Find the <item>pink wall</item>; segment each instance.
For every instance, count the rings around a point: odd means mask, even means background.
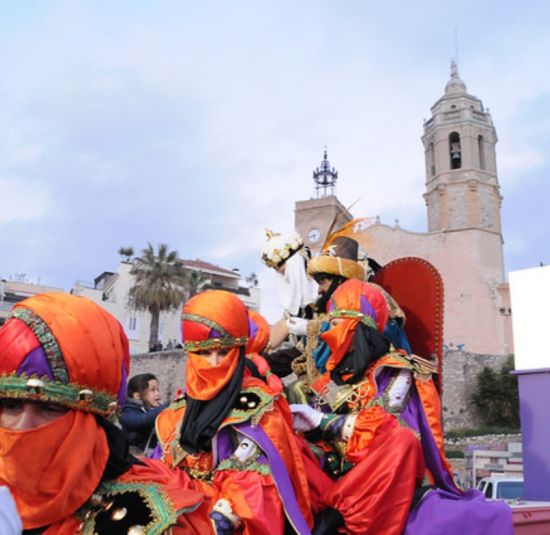
[[[509,307],[508,286],[504,279],[504,271],[501,239],[499,234],[474,229],[451,232],[416,233],[379,224],[369,227],[363,231],[366,239],[371,243],[367,254],[382,264],[403,256],[417,256],[433,264],[440,272],[444,281],[445,303],[444,343],[451,348],[461,348],[471,353],[505,355],[513,352],[510,319],[507,313]],[[505,314],[501,313],[500,308],[505,308]]]

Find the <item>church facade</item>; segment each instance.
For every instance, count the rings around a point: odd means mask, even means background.
[[[495,149],[497,138],[491,116],[480,99],[468,93],[465,83],[460,79],[456,64],[451,64],[451,74],[443,95],[432,107],[430,119],[424,122],[423,142],[426,162],[425,201],[427,208],[427,233],[410,232],[397,226],[389,226],[376,221],[361,231],[366,254],[382,265],[400,257],[411,256],[423,258],[435,266],[442,275],[445,295],[444,345],[446,349],[486,355],[507,355],[513,352],[509,290],[505,276],[500,212],[502,199],[498,182]],[[314,252],[319,252],[331,221],[338,215],[338,227],[353,218],[335,196],[333,187],[338,173],[331,168],[326,157],[314,174],[318,194],[316,199],[295,202],[295,227]]]

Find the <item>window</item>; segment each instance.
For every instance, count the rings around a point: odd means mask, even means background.
[[[479,161],[479,165],[480,169],[485,169],[486,167],[485,157],[484,144],[484,139],[482,135],[478,135],[478,147]]]
[[[139,340],[140,336],[140,323],[138,318],[134,316],[127,316],[125,320],[124,327],[125,333],[130,340]]]
[[[460,135],[456,132],[452,132],[449,136],[450,165],[451,169],[457,169],[461,168],[462,164],[461,157],[461,150]]]
[[[433,142],[431,142],[429,148],[429,157],[430,171],[432,177],[436,174],[435,159],[434,146]]]
[[[504,499],[515,499],[523,497],[524,491],[524,484],[521,480],[517,482],[499,482],[497,489],[497,498]]]

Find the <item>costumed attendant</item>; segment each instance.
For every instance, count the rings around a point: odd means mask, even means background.
[[[268,362],[261,355],[268,344],[270,329],[266,319],[258,312],[249,310],[250,335],[246,350],[247,358],[252,362],[260,377],[264,378],[273,393],[279,396],[285,388],[280,378],[271,372]],[[300,449],[307,476],[310,494],[311,507],[314,514],[319,513],[326,508],[321,496],[332,482],[329,476],[324,472],[315,456],[302,435],[294,434],[294,438]]]
[[[310,255],[309,249],[305,245],[300,235],[294,232],[290,233],[277,233],[266,231],[267,241],[262,251],[262,259],[266,266],[274,269],[277,274],[277,285],[280,299],[286,314],[293,317],[308,317],[312,312],[307,310],[316,300],[316,286],[312,279],[307,275],[307,268]]]
[[[125,435],[108,420],[124,400],[129,359],[128,344],[122,328],[115,318],[89,299],[61,293],[34,296],[16,304],[10,317],[0,331],[0,485],[6,485],[13,495],[25,532],[47,535],[72,535],[79,533],[115,534],[206,533],[210,526],[192,513],[201,504],[203,497],[193,489],[189,480],[158,461],[139,460],[129,455]]]
[[[245,351],[248,361],[248,368],[252,370],[254,375],[265,380],[271,391],[274,396],[280,396],[283,392],[284,386],[279,377],[272,373],[269,364],[265,358],[264,354],[269,344],[270,332],[270,327],[266,319],[260,313],[250,310],[248,311],[249,321],[249,337]]]
[[[330,353],[330,349],[320,336],[324,332],[329,328],[328,317],[326,310],[327,304],[334,291],[347,280],[354,279],[361,281],[365,281],[366,273],[363,264],[358,261],[359,246],[356,240],[344,236],[340,236],[329,240],[331,245],[319,255],[312,258],[308,265],[308,274],[318,282],[318,298],[315,304],[315,313],[312,319],[301,321],[297,323],[288,322],[284,325],[287,329],[282,336],[287,336],[294,331],[306,334],[300,347],[299,356],[293,360],[291,367],[299,380],[293,382],[287,381],[286,393],[289,400],[295,403],[307,403],[311,385],[325,369],[325,365]]]
[[[311,334],[323,332],[328,329],[325,313],[328,302],[337,288],[347,280],[353,279],[366,282],[368,275],[364,265],[369,262],[359,261],[359,245],[357,241],[347,236],[340,236],[333,239],[329,238],[328,242],[330,245],[325,248],[322,253],[311,260],[308,266],[308,273],[318,283],[319,293],[319,298],[316,304],[320,322],[314,328]],[[383,295],[388,307],[388,320],[384,329],[384,334],[390,341],[396,349],[402,349],[411,354],[411,348],[404,330],[405,314],[393,297],[381,287],[369,282]],[[310,344],[306,352],[313,355],[317,368],[324,372],[326,360],[329,355],[329,350],[323,342],[314,336],[309,335],[308,340]]]
[[[321,336],[332,350],[326,365],[327,372],[312,385],[320,406],[326,407],[331,412],[320,412],[308,406],[293,405],[296,428],[300,430],[320,429],[323,439],[334,447],[333,455],[340,454],[340,461],[332,464],[335,477],[341,476],[324,495],[326,503],[342,515],[346,530],[350,533],[426,535],[463,533],[512,535],[511,513],[507,505],[487,503],[477,490],[464,493],[455,485],[450,467],[443,453],[443,436],[440,419],[441,409],[438,395],[431,377],[433,365],[420,357],[410,356],[404,351],[390,350],[390,343],[382,334],[388,318],[388,308],[384,297],[374,286],[351,279],[337,288],[328,304],[331,328]],[[422,487],[425,474],[434,486]],[[409,516],[414,497],[421,500]]]
[[[248,342],[249,330],[248,314],[242,301],[231,293],[212,289],[190,299],[183,308],[182,336],[188,355],[186,377],[186,394],[158,416],[156,424],[163,460],[171,467],[177,467],[192,477],[196,488],[208,496],[207,502],[199,509],[200,513],[212,519],[215,532],[226,534],[236,532],[250,535],[262,533],[283,534],[287,525],[300,535],[310,533],[312,520],[307,479],[299,450],[293,437],[291,413],[285,399],[275,397],[264,380],[252,376],[246,365],[245,349]]]

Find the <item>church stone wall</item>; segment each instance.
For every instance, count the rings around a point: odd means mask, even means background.
[[[134,375],[145,373],[151,373],[155,374],[159,381],[162,399],[164,401],[172,400],[178,389],[182,389],[185,385],[186,353],[184,350],[174,350],[130,355],[130,378]]]
[[[448,350],[444,352],[443,365],[443,383],[442,412],[445,431],[461,428],[476,428],[482,423],[476,413],[471,401],[473,395],[477,387],[477,377],[485,366],[498,371],[506,361],[507,356],[474,354],[463,351],[453,350]]]
[[[471,398],[476,388],[478,375],[485,365],[498,371],[504,363],[507,357],[492,355],[481,355],[455,350],[447,350],[444,355],[443,366],[443,383],[442,412],[445,431],[466,427],[474,428],[481,424],[471,404]],[[140,373],[154,373],[159,380],[163,402],[173,399],[178,389],[182,389],[185,384],[185,374],[186,352],[182,350],[175,350],[132,355],[130,365],[130,377]]]

